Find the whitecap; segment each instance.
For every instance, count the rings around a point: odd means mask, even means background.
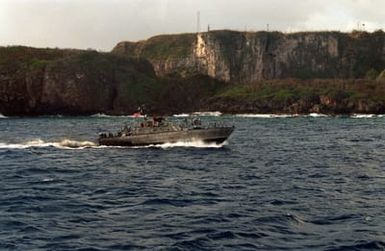
[[[1,114],[0,115],[0,119],[7,118],[8,118],[8,117]]]
[[[208,111],[206,112],[196,112],[192,113],[192,115],[203,116],[215,116],[213,117],[221,116],[222,114],[221,112],[217,111]]]
[[[300,115],[296,114],[237,114],[234,116],[238,117],[251,118],[288,118],[297,117]]]
[[[352,113],[351,118],[374,118],[378,116],[374,114],[373,114],[353,114]]]
[[[191,115],[189,114],[183,113],[181,114],[177,114],[171,115],[174,117],[188,117]]]
[[[102,113],[98,113],[93,115],[92,115],[89,117],[100,118],[142,118],[146,116],[147,115],[109,115]]]
[[[308,114],[309,117],[317,118],[324,117],[329,117],[329,115],[325,114],[313,113]]]

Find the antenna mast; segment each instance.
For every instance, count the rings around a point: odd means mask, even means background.
[[[197,14],[197,33],[200,33],[200,11],[198,11]]]

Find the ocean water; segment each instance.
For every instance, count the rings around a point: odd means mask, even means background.
[[[209,122],[225,122],[234,124],[236,129],[226,144],[219,146],[194,143],[135,148],[99,147],[94,142],[98,133],[105,130],[115,130],[134,118],[100,116],[82,117],[0,118],[0,250],[296,250],[385,250],[385,118],[378,116],[328,117],[315,115],[298,117],[246,114],[238,116],[211,116],[203,118]]]

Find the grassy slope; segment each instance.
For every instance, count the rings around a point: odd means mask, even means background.
[[[140,56],[149,59],[160,59],[164,60],[169,59],[175,59],[188,57],[192,54],[193,46],[196,38],[196,34],[180,34],[176,35],[162,35],[153,37],[141,43],[140,44]]]
[[[44,66],[50,62],[55,60],[73,55],[77,55],[83,52],[81,50],[67,49],[65,50],[61,49],[37,48],[21,46],[11,46],[7,47],[0,47],[0,70],[5,71],[10,71],[32,67],[33,68],[39,68]]]

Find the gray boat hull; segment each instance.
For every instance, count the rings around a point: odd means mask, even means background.
[[[220,144],[224,142],[230,135],[233,131],[235,127],[222,127],[218,128],[212,128],[190,129],[175,131],[160,132],[148,134],[144,134],[125,136],[118,136],[99,138],[99,145],[116,146],[138,146],[155,145],[167,143],[186,142],[193,142],[197,141],[207,143],[213,143]]]

